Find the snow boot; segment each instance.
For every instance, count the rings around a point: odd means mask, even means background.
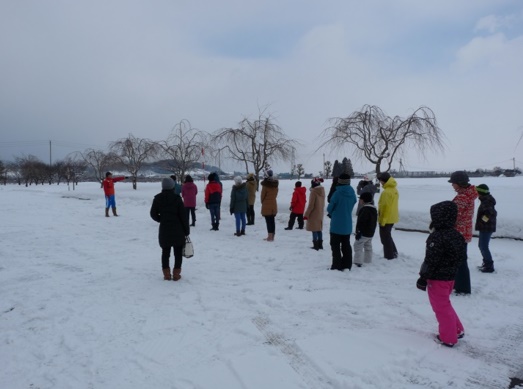
[[[245,229],[242,229],[240,232],[241,235],[247,235],[245,233]]]
[[[162,271],[163,269],[164,280],[171,280],[171,277],[170,268],[163,268]]]
[[[323,251],[323,240],[319,240],[317,241],[318,243],[318,249],[322,249]]]
[[[181,269],[178,269],[174,268],[173,270],[172,279],[175,281],[177,281],[181,279]]]
[[[240,229],[239,231],[238,229],[236,233],[234,233],[235,236],[240,237],[241,235]]]
[[[109,208],[105,208],[105,217],[110,217],[109,212]]]
[[[313,247],[310,248],[313,249],[317,251],[319,250],[319,244],[317,240],[314,240],[313,243]]]
[[[191,227],[195,227],[195,219],[190,225]]]
[[[487,266],[483,267],[479,270],[483,273],[494,273],[494,271],[495,271],[493,266]]]
[[[290,227],[286,227],[286,228],[283,229],[285,230],[291,230],[294,228]]]
[[[114,216],[118,216],[117,212],[116,207],[112,207],[112,212]]]

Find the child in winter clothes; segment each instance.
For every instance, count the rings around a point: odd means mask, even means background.
[[[162,249],[162,266],[164,279],[177,281],[181,278],[182,254],[186,238],[190,233],[190,229],[183,203],[179,195],[174,194],[174,181],[170,178],[164,178],[162,182],[162,192],[155,196],[150,211],[150,215],[152,219],[159,223],[159,244]],[[171,275],[169,265],[169,260],[171,248],[174,250],[174,266],[172,276]]]
[[[350,176],[344,173],[339,176],[336,189],[327,208],[328,215],[331,215],[330,232],[330,244],[332,252],[332,263],[331,270],[337,270],[341,271],[352,268],[352,249],[350,245],[350,236],[352,232],[352,214],[353,208],[356,202],[356,197],[354,189],[350,185]]]
[[[474,210],[474,204],[475,200],[478,196],[477,192],[474,186],[469,183],[469,178],[466,172],[462,171],[457,171],[452,173],[449,181],[457,194],[452,201],[458,206],[458,213],[455,227],[457,231],[461,233],[468,244],[472,239],[472,234]],[[454,287],[457,294],[471,294],[471,289],[470,274],[467,261],[467,255],[458,268]]]
[[[363,256],[365,263],[371,263],[372,259],[372,239],[375,233],[377,222],[377,210],[373,203],[373,195],[369,192],[363,192],[360,196],[359,204],[361,207],[357,215],[357,220],[355,230],[354,257],[354,264],[360,268],[363,263]]]
[[[112,208],[112,212],[114,216],[118,216],[116,206],[114,183],[129,178],[122,176],[115,176],[114,178],[111,172],[106,172],[106,177],[103,181],[103,187],[106,201],[105,214],[106,217],[109,217],[109,208]]]
[[[493,232],[496,232],[496,226],[497,212],[495,208],[496,201],[490,193],[489,188],[486,184],[481,184],[475,187],[477,192],[478,192],[480,203],[477,213],[477,217],[475,225],[475,230],[479,231],[479,239],[478,246],[483,258],[483,262],[479,269],[482,273],[490,273],[494,272],[494,264],[489,247],[489,243]]]
[[[306,220],[306,230],[312,232],[313,247],[312,248],[316,250],[323,249],[323,237],[322,233],[323,225],[325,202],[325,188],[320,184],[324,181],[320,178],[311,179],[311,186],[308,205],[304,215],[304,220]]]
[[[210,210],[211,222],[212,226],[211,230],[218,231],[219,229],[220,214],[220,210],[222,195],[222,184],[218,181],[218,177],[216,173],[211,173],[208,177],[209,182],[206,186],[205,191],[205,200],[206,208]]]
[[[196,216],[195,217],[196,198],[198,191],[196,184],[195,185],[192,178],[190,175],[186,175],[184,183],[182,186],[181,193],[186,211],[187,215],[188,222],[191,215],[192,217],[192,222],[189,226],[195,226]]]
[[[306,202],[306,188],[302,186],[301,180],[295,183],[295,187],[291,201],[290,210],[291,212],[288,224],[288,227],[284,230],[292,230],[297,217],[298,221],[298,229],[303,229],[304,223],[303,214]]]
[[[417,287],[422,290],[427,290],[430,303],[435,314],[439,325],[439,334],[434,339],[439,343],[452,348],[464,334],[464,328],[458,316],[452,306],[450,299],[459,265],[466,259],[466,243],[464,238],[454,227],[456,223],[458,212],[458,208],[453,201],[444,201],[434,205],[430,208],[431,222],[431,233],[427,239],[425,259],[420,270],[420,277],[417,282]]]
[[[239,175],[234,178],[234,185],[231,190],[230,211],[231,215],[234,214],[236,223],[236,233],[233,235],[238,236],[245,235],[246,218],[246,214],[248,206],[248,192],[245,183],[242,183],[242,179]]]

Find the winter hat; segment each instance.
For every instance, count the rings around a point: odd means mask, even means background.
[[[481,184],[476,186],[476,191],[477,191],[479,195],[486,195],[490,194],[489,189],[489,187],[485,184]]]
[[[273,177],[273,171],[270,169],[265,172],[265,176],[266,178],[271,177]]]
[[[386,183],[391,177],[391,175],[387,172],[385,172],[378,175],[378,180],[383,182]]]
[[[247,180],[251,181],[254,180],[254,175],[253,173],[249,173],[247,177]]]
[[[302,182],[301,181],[297,181],[295,184],[295,188],[298,188],[302,186]]]
[[[209,182],[210,181],[215,181],[216,179],[216,175],[213,171],[213,173],[210,173],[207,178]]]
[[[350,185],[350,175],[346,173],[342,173],[338,178],[337,184],[340,185]]]
[[[109,172],[106,172],[105,176],[107,177],[111,175],[112,175],[112,173],[108,171]]]
[[[236,185],[240,185],[242,182],[242,178],[239,176],[238,176],[234,177],[235,186]]]
[[[317,177],[315,177],[315,178],[311,180],[311,187],[314,187],[312,188],[319,186],[323,182],[323,178]]]
[[[175,185],[174,181],[170,178],[164,178],[161,183],[163,191],[164,190],[171,190],[173,189]]]
[[[459,185],[465,185],[469,183],[469,178],[466,172],[464,171],[456,171],[452,173],[450,178],[448,182],[453,183]]]
[[[365,193],[361,193],[359,197],[365,203],[371,203],[373,200],[373,195],[369,192],[363,192]]]
[[[369,181],[370,180],[368,175],[366,173],[363,177],[364,182],[365,181]]]

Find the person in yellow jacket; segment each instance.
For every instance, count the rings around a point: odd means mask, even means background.
[[[399,193],[397,189],[397,182],[388,172],[379,174],[378,178],[383,188],[378,204],[378,219],[380,238],[384,252],[384,257],[389,260],[393,259],[398,257],[398,252],[391,234],[393,225],[399,221],[399,210],[398,206],[399,200]]]

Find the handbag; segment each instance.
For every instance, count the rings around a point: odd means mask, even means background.
[[[194,249],[193,244],[190,239],[188,235],[186,238],[186,239],[182,254],[184,258],[189,258],[193,257],[194,253]]]

